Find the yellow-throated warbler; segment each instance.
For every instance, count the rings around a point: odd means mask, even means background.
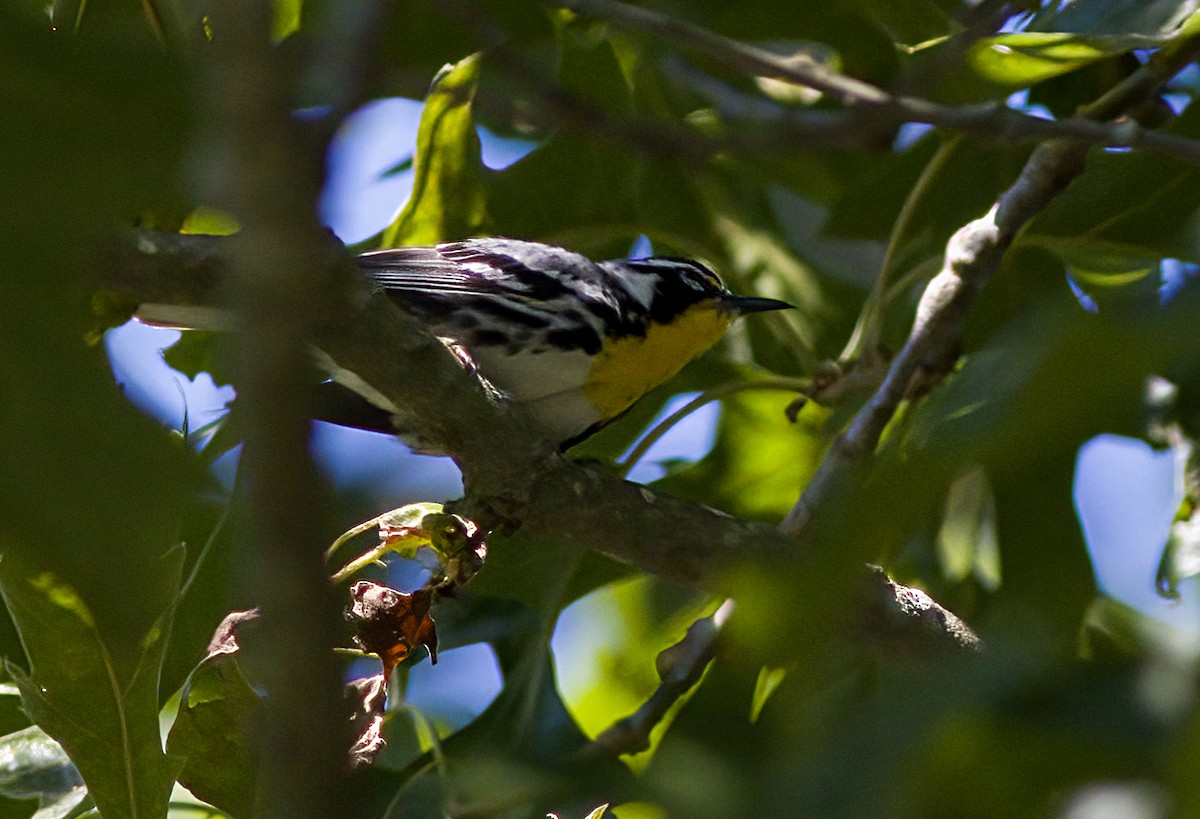
[[[358,257],[359,266],[401,309],[419,318],[433,334],[466,355],[481,376],[523,410],[541,436],[566,448],[623,414],[642,396],[677,373],[688,362],[718,341],[733,321],[740,315],[792,307],[775,299],[735,296],[706,266],[688,259],[661,257],[594,262],[575,252],[541,243],[503,238],[480,238],[425,247],[404,247],[367,252]],[[397,408],[350,373],[337,373],[318,393],[320,420],[396,434]],[[437,451],[414,437],[399,430],[417,451]],[[152,322],[165,323],[144,307],[138,314]]]

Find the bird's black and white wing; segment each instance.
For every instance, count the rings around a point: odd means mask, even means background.
[[[436,334],[451,338],[470,348],[504,347],[509,354],[539,351],[541,347],[576,348],[593,353],[601,346],[604,329],[620,308],[602,269],[582,255],[533,242],[507,239],[477,239],[444,244],[433,248],[395,248],[362,254],[358,261],[365,274],[388,293],[401,308],[427,321]]]
[[[358,261],[365,274],[386,292],[400,308],[422,319],[435,335],[462,346],[487,380],[531,414],[548,438],[562,440],[576,436],[595,422],[595,410],[580,389],[588,377],[592,356],[601,349],[608,314],[617,310],[616,299],[606,286],[607,276],[595,263],[580,254],[531,242],[506,239],[476,239],[430,247],[395,248],[362,254]]]

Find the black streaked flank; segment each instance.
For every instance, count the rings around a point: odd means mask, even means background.
[[[598,332],[584,324],[573,328],[561,328],[552,330],[546,334],[545,339],[547,348],[556,348],[562,350],[580,350],[589,356],[599,353],[602,347],[602,340]]]
[[[551,326],[552,316],[548,314],[543,305],[510,299],[504,300],[497,298],[477,298],[467,300],[466,307],[480,317],[480,324],[486,324],[488,317],[495,319],[499,326],[514,326],[541,330]]]

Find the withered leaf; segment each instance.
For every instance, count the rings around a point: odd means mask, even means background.
[[[352,604],[346,615],[355,630],[354,642],[364,651],[377,655],[382,662],[385,683],[395,666],[406,658],[415,646],[424,645],[429,652],[431,663],[436,664],[437,641],[434,622],[430,612],[433,594],[430,590],[419,590],[409,594],[369,581],[357,581],[350,589]]]

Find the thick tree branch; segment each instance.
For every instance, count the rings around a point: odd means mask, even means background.
[[[719,575],[741,561],[761,565],[790,560],[795,556],[794,543],[769,526],[736,519],[568,461],[526,429],[510,407],[492,404],[461,365],[415,321],[401,313],[384,294],[374,292],[347,258],[338,272],[339,287],[329,289],[314,340],[324,352],[412,413],[424,435],[453,453],[462,470],[468,494],[461,511],[487,529],[518,522],[524,528],[553,535],[686,584],[719,584]],[[124,300],[212,306],[218,302],[214,287],[225,277],[224,255],[234,240],[139,230],[114,239],[102,254],[95,272],[100,285]]]
[[[525,429],[507,406],[491,404],[475,381],[447,351],[381,293],[371,292],[356,267],[345,257],[327,266],[339,267],[314,338],[341,366],[351,369],[399,405],[409,407],[424,434],[454,452],[469,492],[461,510],[486,529],[518,521],[524,529],[560,538],[675,581],[721,590],[739,567],[800,567],[808,554],[774,527],[744,521],[565,460]],[[137,230],[113,239],[100,255],[95,272],[98,283],[127,302],[154,301],[186,305],[213,305],[226,272],[224,257],[234,240]],[[887,622],[910,621],[932,636],[928,616],[911,617],[901,595],[905,587],[895,587],[894,605],[870,602],[867,613],[891,609]],[[971,648],[976,640],[965,627],[946,629],[929,644]],[[663,703],[687,690],[686,679],[678,674],[664,683]],[[656,718],[650,711],[638,717],[639,723],[651,728]],[[701,652],[690,663],[701,670],[709,655]],[[946,613],[938,622],[959,623]],[[825,582],[811,573],[813,585]]]
[[[239,465],[239,485],[244,491],[240,534],[252,543],[245,553],[255,556],[253,585],[262,613],[264,682],[270,694],[261,724],[253,726],[259,765],[259,810],[263,816],[323,817],[337,814],[343,802],[344,754],[351,741],[342,696],[341,665],[332,651],[339,638],[339,605],[329,585],[321,557],[330,523],[322,515],[326,490],[309,453],[311,415],[306,399],[310,382],[309,333],[327,283],[327,266],[310,263],[322,251],[321,235],[311,214],[322,183],[323,141],[299,139],[291,110],[292,80],[270,43],[271,10],[268,3],[233,3],[221,0],[208,9],[219,32],[200,68],[199,99],[201,139],[207,150],[191,166],[207,200],[235,214],[248,229],[228,242],[228,274],[222,282],[240,337],[235,363],[246,443]]]

